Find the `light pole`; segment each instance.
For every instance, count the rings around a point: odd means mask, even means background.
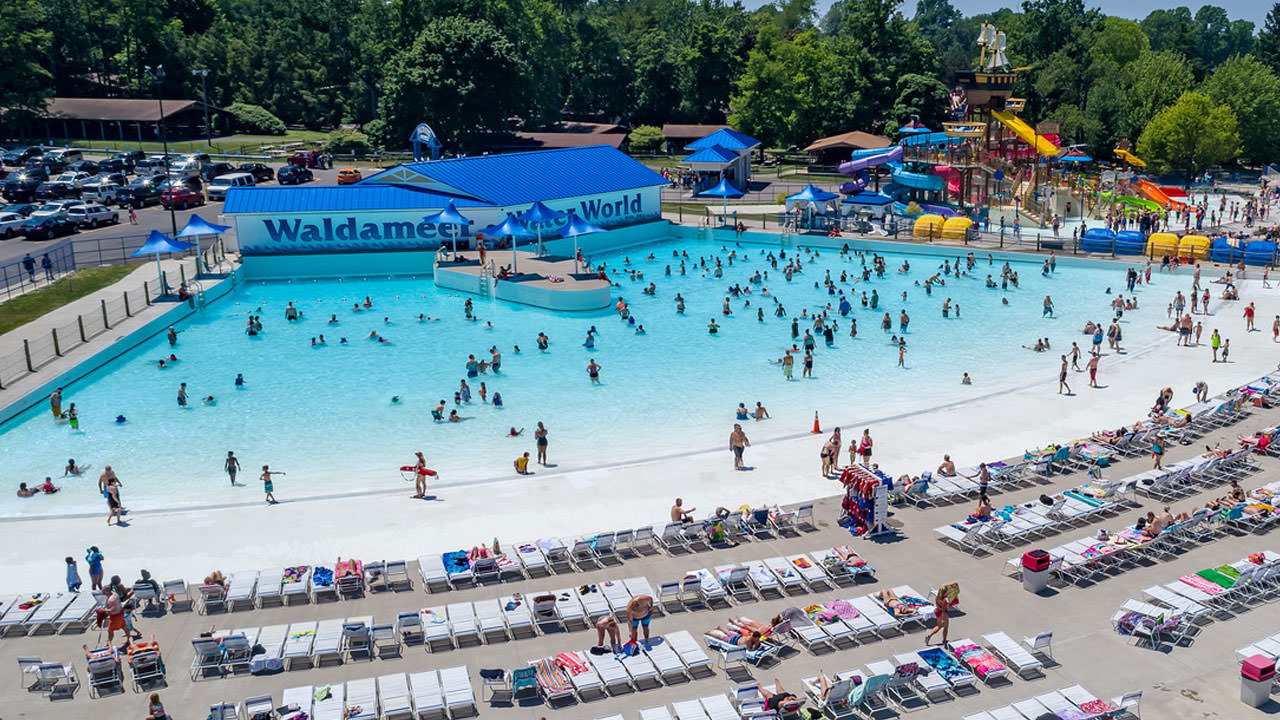
[[[202,92],[202,101],[204,112],[204,121],[206,133],[206,145],[211,148],[211,130],[207,92],[207,77],[209,73],[209,69],[197,69],[192,71],[192,76],[199,76],[201,80]]]
[[[165,72],[162,65],[157,65],[154,69],[149,66],[145,68],[148,76],[152,78],[156,86],[157,98],[159,105],[159,125],[165,162],[165,177],[167,182],[172,179],[169,154],[167,143],[167,131],[163,106],[163,89],[162,84],[165,77]],[[169,208],[169,212],[171,220],[172,236],[176,237],[177,233],[175,212],[172,202]],[[197,261],[197,276],[199,273],[199,265]]]

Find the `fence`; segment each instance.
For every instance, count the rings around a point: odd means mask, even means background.
[[[139,234],[112,238],[69,238],[56,244],[42,247],[37,255],[31,255],[32,265],[28,270],[24,258],[0,266],[0,298],[7,299],[28,292],[80,268],[125,264],[137,264],[154,261],[154,256],[136,257],[131,255],[146,242],[148,236]],[[204,272],[211,272],[225,260],[221,239],[203,243],[201,250]],[[195,247],[186,252],[164,254],[161,259],[168,259],[195,256]],[[46,256],[50,266],[44,266]]]

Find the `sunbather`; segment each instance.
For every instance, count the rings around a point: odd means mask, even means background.
[[[729,644],[744,647],[748,650],[754,650],[760,647],[762,643],[762,638],[760,633],[756,632],[742,632],[726,629],[720,626],[717,626],[706,633],[708,636]]]
[[[987,494],[982,494],[979,498],[978,504],[974,512],[969,518],[971,521],[982,522],[990,520],[994,513],[994,509]]]
[[[474,563],[478,559],[493,557],[493,553],[485,546],[474,546],[467,554],[467,559]]]
[[[218,570],[214,570],[204,579],[203,583],[206,585],[216,585],[226,588],[226,577]]]
[[[776,615],[769,624],[759,622],[742,617],[730,618],[728,622],[731,628],[737,632],[756,633],[765,636],[772,632],[774,626],[782,623],[784,619],[781,615]]]
[[[799,699],[792,693],[786,691],[775,677],[774,682],[774,690],[770,691],[760,686],[760,692],[765,701],[765,709],[788,715],[796,713],[803,705],[803,701]]]
[[[853,568],[859,568],[864,567],[866,563],[857,552],[847,546],[833,548],[833,552],[841,559],[846,567]]]
[[[944,460],[938,467],[936,471],[938,475],[946,477],[954,477],[956,474],[956,468],[954,462],[951,460],[949,455],[944,455]]]
[[[918,614],[916,610],[902,601],[891,589],[885,589],[876,594],[881,603],[893,613],[895,617],[906,617]]]

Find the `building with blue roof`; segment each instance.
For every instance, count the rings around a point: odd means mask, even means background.
[[[681,160],[680,164],[690,167],[696,173],[693,188],[695,194],[726,180],[737,189],[746,191],[751,175],[750,153],[761,143],[757,140],[727,127],[718,129],[686,145],[685,149],[693,152]]]
[[[499,223],[510,213],[521,213],[538,201],[555,210],[571,212],[587,222],[607,229],[660,219],[660,190],[669,181],[610,145],[598,146],[471,157],[400,164],[348,186],[236,187],[229,192],[222,212],[233,219],[241,256],[293,255],[436,250],[443,245],[464,248],[474,245],[475,229]],[[469,221],[466,225],[445,225],[429,219],[451,204]],[[545,234],[554,233],[558,228],[542,228]]]

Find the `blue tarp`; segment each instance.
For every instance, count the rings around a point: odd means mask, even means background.
[[[1144,255],[1146,251],[1146,246],[1147,242],[1145,237],[1140,231],[1127,230],[1116,233],[1115,241],[1115,254],[1120,255]]]
[[[1112,231],[1106,228],[1091,228],[1086,230],[1081,239],[1081,249],[1087,252],[1093,252],[1112,253],[1116,234]]]
[[[1272,241],[1259,240],[1248,242],[1245,253],[1245,262],[1250,265],[1270,265],[1277,251],[1277,243]]]

